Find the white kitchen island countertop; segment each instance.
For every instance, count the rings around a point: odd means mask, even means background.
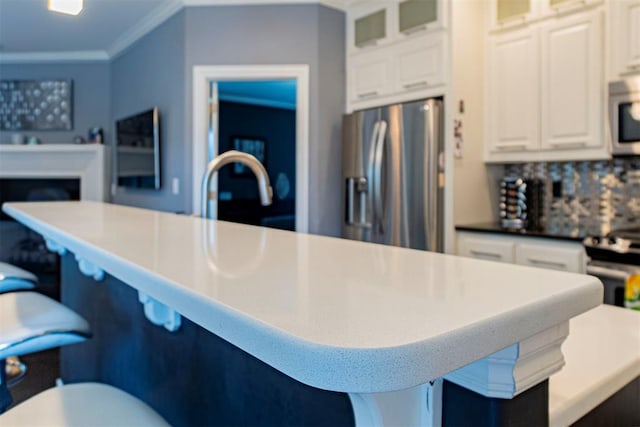
[[[598,280],[589,276],[476,260],[447,255],[210,220],[96,202],[4,203],[3,210],[10,216],[88,262],[168,306],[208,330],[299,381],[322,389],[363,393],[399,390],[422,384],[563,322],[602,303],[602,286]]]

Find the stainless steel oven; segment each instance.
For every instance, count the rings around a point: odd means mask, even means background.
[[[640,275],[640,228],[631,230],[620,230],[612,232],[607,236],[603,237],[594,236],[585,238],[583,244],[589,258],[587,266],[587,273],[597,277],[604,283],[604,303],[623,307],[628,306],[630,302],[625,300],[625,290],[627,282],[634,276]]]
[[[640,154],[640,77],[634,77],[626,80],[609,83],[609,113],[610,131],[612,146],[612,153],[615,155],[636,155]]]
[[[609,263],[597,261],[590,261],[587,266],[587,274],[598,277],[602,281],[604,288],[604,292],[603,303],[623,307],[625,307],[624,299],[626,282],[634,275],[640,274],[640,268],[623,264]]]

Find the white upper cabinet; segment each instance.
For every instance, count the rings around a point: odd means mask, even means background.
[[[443,0],[402,0],[397,2],[393,6],[397,20],[397,29],[399,38],[407,37],[427,31],[440,29],[444,27],[444,13],[443,9],[445,5]]]
[[[540,8],[540,16],[545,17],[551,15],[564,13],[578,11],[592,5],[602,3],[603,0],[542,0]]]
[[[640,73],[640,0],[616,0],[610,6],[611,18],[610,22],[612,33],[612,41],[611,45],[615,69],[613,78],[623,78],[631,74]]]
[[[444,83],[445,77],[445,72],[444,61],[445,56],[444,47],[444,34],[439,33],[430,37],[426,37],[417,38],[402,44],[395,49],[395,59],[394,61],[396,73],[394,92],[398,93],[409,90],[417,90],[425,87],[438,85]]]
[[[392,25],[392,19],[389,15],[393,12],[388,6],[388,2],[380,1],[369,1],[354,9],[349,15],[349,24],[347,27],[347,39],[348,47],[350,52],[356,52],[378,46],[381,46],[391,41]]]
[[[538,39],[534,31],[518,30],[490,37],[489,59],[487,73],[488,77],[487,108],[487,146],[490,153],[519,152],[538,148],[539,99],[538,70],[539,64]]]
[[[490,21],[492,29],[503,29],[525,24],[535,19],[539,14],[541,4],[541,0],[491,0],[491,14]]]
[[[442,91],[438,92],[438,88],[445,83],[447,75],[447,34],[445,30],[447,0],[365,0],[349,4],[347,11],[347,75],[348,111],[367,108],[425,97],[442,95]]]
[[[589,147],[598,147],[604,145],[603,119],[604,92],[602,41],[602,16],[600,12],[593,12],[566,16],[554,19],[545,23],[541,30],[542,73],[541,78],[542,107],[541,128],[542,132],[541,147],[545,149],[571,149]]]
[[[512,29],[495,32],[488,36],[486,92],[486,125],[485,160],[489,162],[559,161],[606,159],[611,157],[605,135],[605,100],[603,7],[588,4],[570,12],[555,12],[544,19]],[[569,4],[573,0],[563,0]]]
[[[355,102],[362,101],[377,97],[386,95],[391,92],[391,78],[392,72],[391,59],[388,53],[388,49],[382,49],[364,53],[354,56],[351,62],[351,71],[349,74],[350,80],[348,83],[350,87],[350,97]]]
[[[492,30],[501,30],[530,24],[556,15],[574,12],[582,10],[597,4],[602,3],[603,0],[491,0],[491,6],[490,26]]]

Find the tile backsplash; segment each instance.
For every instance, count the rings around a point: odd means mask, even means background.
[[[545,182],[545,196],[542,221],[547,232],[572,236],[603,235],[612,230],[640,226],[640,157],[630,157],[604,161],[559,162],[510,164],[504,167],[504,176],[516,176],[541,179]]]

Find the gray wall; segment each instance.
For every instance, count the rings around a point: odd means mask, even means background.
[[[345,108],[346,69],[345,60],[345,13],[326,7],[319,7],[319,38],[318,42],[319,56],[318,83],[319,90],[317,105],[318,139],[311,146],[311,194],[316,196],[311,197],[311,231],[321,234],[339,236],[341,231],[342,213],[341,184],[342,186],[341,135],[342,116]]]
[[[185,122],[183,107],[185,92],[184,44],[185,40],[185,14],[183,10],[172,17],[111,62],[111,128],[113,132],[115,120],[157,106],[160,112],[161,178],[161,187],[160,191],[123,188],[118,188],[112,199],[114,203],[170,211],[182,211],[185,205],[184,196],[190,191],[184,185],[178,196],[171,193],[171,181],[174,177],[180,179],[180,183],[188,183],[190,168],[184,168],[184,159],[186,148],[183,129],[191,124]]]
[[[113,142],[114,120],[158,105],[161,115],[162,190],[158,191],[119,188],[111,200],[116,203],[169,211],[190,211],[192,203],[191,163],[192,149],[192,70],[194,65],[268,64],[308,64],[310,68],[310,148],[310,214],[309,229],[312,233],[338,235],[340,231],[340,184],[341,176],[340,123],[345,104],[345,57],[344,44],[345,18],[343,12],[318,5],[269,5],[265,6],[227,6],[189,7],[175,15],[109,63],[72,65],[1,66],[2,78],[62,77],[75,79],[75,132],[47,133],[46,142],[70,142],[73,135],[80,133],[84,135],[89,127],[97,124],[105,129],[108,141]],[[180,195],[171,194],[172,177],[180,180]],[[5,135],[8,143],[11,132]]]
[[[345,64],[344,39],[344,13],[320,5],[272,5],[268,6],[240,6],[194,7],[186,9],[186,73],[185,85],[186,95],[185,108],[187,120],[184,140],[191,141],[192,68],[196,65],[265,64],[308,64],[310,68],[310,150],[310,216],[309,229],[312,233],[338,235],[340,230],[340,134],[339,130],[341,114],[344,110]],[[184,153],[184,170],[190,170],[191,150],[189,145],[189,152]],[[185,193],[187,207],[191,205],[191,194]]]
[[[25,135],[38,137],[44,143],[71,143],[75,134],[87,138],[89,127],[98,126],[104,128],[106,141],[110,141],[110,90],[109,63],[105,61],[89,63],[33,64],[0,64],[0,79],[16,79],[20,80],[39,79],[73,79],[73,129],[69,131],[21,131]],[[0,131],[0,144],[10,143],[11,135],[18,131]]]

